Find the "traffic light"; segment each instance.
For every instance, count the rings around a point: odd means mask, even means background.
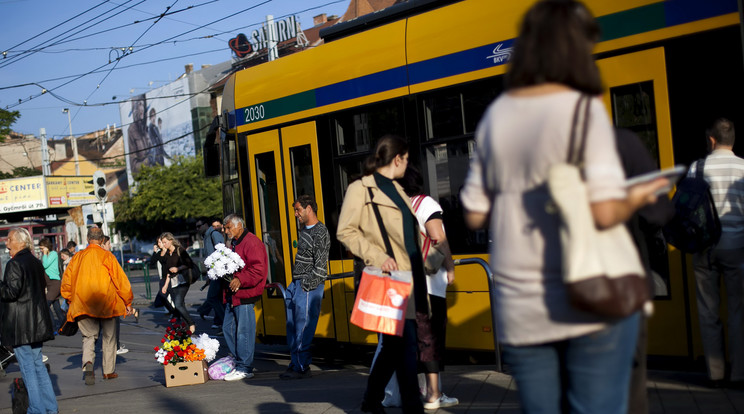
[[[93,194],[100,200],[105,200],[107,195],[106,182],[106,177],[103,171],[98,170],[94,173],[93,178],[94,190]]]

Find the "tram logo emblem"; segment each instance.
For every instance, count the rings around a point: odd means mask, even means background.
[[[486,58],[489,59],[493,59],[493,64],[501,64],[506,63],[509,59],[513,51],[513,47],[509,47],[502,49],[503,43],[499,43],[493,50],[491,55]]]

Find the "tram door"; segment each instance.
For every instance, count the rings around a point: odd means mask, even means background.
[[[286,288],[292,280],[292,265],[297,249],[298,223],[294,215],[292,203],[300,195],[306,194],[314,197],[318,205],[318,218],[324,222],[318,158],[317,139],[315,122],[309,122],[247,136],[250,170],[254,221],[256,225],[256,234],[263,242],[266,248],[269,264],[268,283],[278,283]],[[279,290],[269,290],[262,303],[262,313],[266,335],[286,335],[286,320],[284,308],[284,301]],[[334,337],[330,295],[324,298],[317,330],[319,336]]]
[[[597,62],[608,89],[603,98],[614,125],[619,128],[627,128],[639,135],[660,169],[674,166],[665,60],[663,47],[600,60]],[[690,356],[692,352],[691,340],[693,336],[690,315],[690,289],[694,293],[694,286],[686,279],[687,269],[683,268],[684,255],[669,245],[665,252],[663,238],[658,237],[656,245],[652,247],[652,264],[655,292],[654,304],[655,312],[648,325],[648,355]]]

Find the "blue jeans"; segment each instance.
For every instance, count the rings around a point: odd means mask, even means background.
[[[27,413],[58,413],[58,408],[54,390],[49,376],[45,366],[42,360],[42,343],[33,343],[35,344],[17,346],[13,348],[29,397],[29,407]]]
[[[310,346],[315,333],[320,312],[324,289],[323,284],[308,292],[303,289],[300,281],[293,281],[286,290],[285,297],[287,324],[287,341],[291,354],[291,361],[289,367],[299,372],[305,371],[309,366],[312,359],[310,351]]]
[[[236,363],[236,369],[248,373],[253,371],[253,362],[255,346],[256,328],[256,321],[254,309],[254,304],[246,304],[234,306],[228,303],[225,310],[225,317],[223,323],[223,331],[226,343],[231,354],[235,357]]]
[[[528,413],[557,413],[568,412],[574,414],[600,413],[607,414],[626,414],[628,397],[629,382],[633,355],[638,334],[639,314],[635,314],[616,323],[601,331],[568,340],[528,346],[502,346],[504,360],[511,369],[516,382],[523,412]]]

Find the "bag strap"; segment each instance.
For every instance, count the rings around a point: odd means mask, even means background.
[[[577,101],[574,112],[570,134],[567,159],[567,163],[574,165],[581,168],[584,160],[584,155],[586,144],[586,140],[588,132],[588,126],[591,100],[588,95],[582,94]],[[577,132],[580,121],[580,115],[583,110],[583,117],[581,130]]]
[[[702,158],[697,161],[696,170],[696,179],[704,179],[703,171],[704,171],[705,162],[706,158]]]
[[[385,246],[387,254],[392,258],[395,259],[393,251],[392,246],[389,239],[388,234],[384,226],[378,206],[373,201],[372,203],[373,193],[371,187],[367,187],[370,197],[370,201],[372,205],[380,230]]]

